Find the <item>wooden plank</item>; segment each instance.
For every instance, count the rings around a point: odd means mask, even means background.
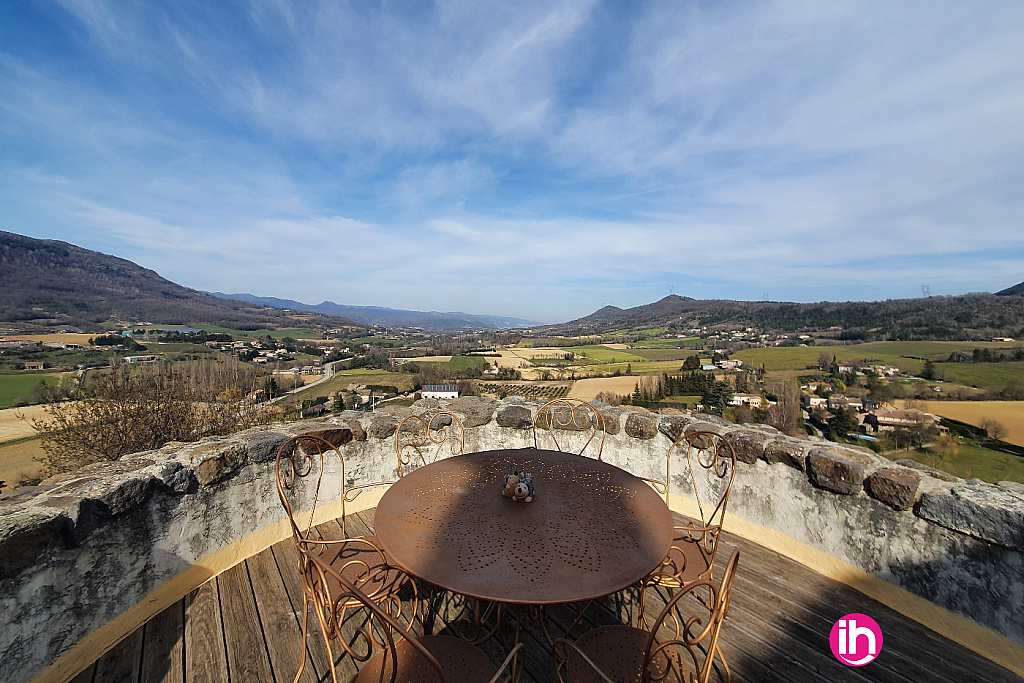
[[[290,606],[296,616],[297,623],[301,633],[304,595],[301,575],[298,566],[299,555],[293,540],[289,538],[274,545],[271,549],[286,590]],[[307,617],[307,651],[319,680],[329,675],[328,657],[319,622],[315,614],[311,613]]]
[[[153,618],[145,625],[141,677],[142,683],[184,683],[184,601],[178,601]]]
[[[272,666],[279,679],[294,680],[295,674],[303,666],[301,681],[315,683],[316,679],[315,670],[311,662],[307,661],[307,653],[302,643],[302,634],[298,617],[291,607],[284,584],[271,550],[267,549],[249,558],[247,563],[257,607]]]
[[[915,662],[926,667],[936,676],[965,680],[980,675],[995,680],[1020,680],[1009,671],[846,585],[818,574],[776,553],[755,546],[754,551],[746,553],[741,548],[741,570],[736,576],[747,576],[758,585],[770,588],[774,594],[804,608],[823,622],[820,627],[830,630],[835,618],[851,612],[868,613],[878,622],[885,636],[884,652],[898,655],[896,662]],[[732,554],[720,552],[716,560]],[[746,557],[757,554],[749,563]]]
[[[139,681],[144,626],[130,634],[97,661],[94,683],[126,683]]]
[[[217,580],[220,594],[229,675],[232,681],[273,681],[273,674],[245,562],[241,563],[220,574]]]
[[[229,683],[228,670],[218,590],[216,579],[211,579],[188,595],[184,600],[185,620],[184,632],[185,636],[184,658],[186,683]]]

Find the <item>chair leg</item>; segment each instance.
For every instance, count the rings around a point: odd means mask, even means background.
[[[302,626],[302,638],[300,656],[300,666],[292,683],[298,683],[305,667],[307,656],[308,613],[308,599],[304,595]]]

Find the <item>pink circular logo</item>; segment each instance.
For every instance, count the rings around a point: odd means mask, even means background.
[[[830,633],[830,644],[832,652],[839,661],[849,666],[857,667],[866,665],[875,659],[881,651],[883,640],[882,631],[876,622],[869,616],[857,613],[851,613],[837,620]]]

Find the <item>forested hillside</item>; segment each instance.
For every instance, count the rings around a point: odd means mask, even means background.
[[[113,321],[125,323],[148,322],[168,324],[211,324],[237,329],[251,329],[319,325],[334,327],[356,324],[343,318],[313,314],[294,316],[276,308],[222,299],[178,285],[130,261],[81,248],[60,241],[38,240],[0,230],[0,272],[3,286],[0,292],[0,320],[25,332],[56,327],[94,331],[100,322]]]
[[[772,332],[820,331],[835,328],[837,336],[846,339],[882,340],[891,339],[988,339],[995,336],[1024,337],[1024,296],[1000,296],[985,293],[955,296],[863,302],[830,302],[814,303],[750,302],[719,300],[698,300],[673,295],[654,303],[625,310],[609,306],[583,318],[543,329],[550,334],[585,334],[607,332],[625,328],[660,327],[679,330],[708,325],[749,326]]]

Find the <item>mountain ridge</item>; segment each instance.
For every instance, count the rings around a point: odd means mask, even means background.
[[[626,309],[606,306],[589,315],[567,322],[542,328],[537,332],[555,335],[599,334],[621,329],[664,327],[674,331],[713,326],[731,327],[748,326],[770,332],[786,332],[834,330],[840,338],[855,340],[878,339],[982,339],[1007,336],[1024,337],[1024,297],[980,293],[954,296],[934,296],[916,299],[895,299],[873,302],[830,302],[808,303],[776,302],[752,302],[725,300],[702,300],[670,295],[658,301]]]
[[[471,314],[460,312],[416,311],[375,306],[360,306],[340,304],[327,300],[317,304],[307,304],[293,300],[259,296],[247,293],[228,294],[220,292],[207,292],[216,297],[274,306],[281,308],[342,316],[363,324],[416,328],[439,331],[482,328],[501,329],[529,328],[543,325],[543,323],[507,316]]]
[[[366,327],[343,317],[307,313],[301,316],[291,315],[280,309],[245,302],[224,300],[175,283],[129,260],[80,247],[59,240],[42,240],[0,230],[0,270],[3,274],[3,294],[0,298],[0,319],[24,331],[51,329],[55,327],[99,331],[102,323],[136,324],[147,321],[168,324],[207,324],[243,330],[302,326],[345,327]]]

